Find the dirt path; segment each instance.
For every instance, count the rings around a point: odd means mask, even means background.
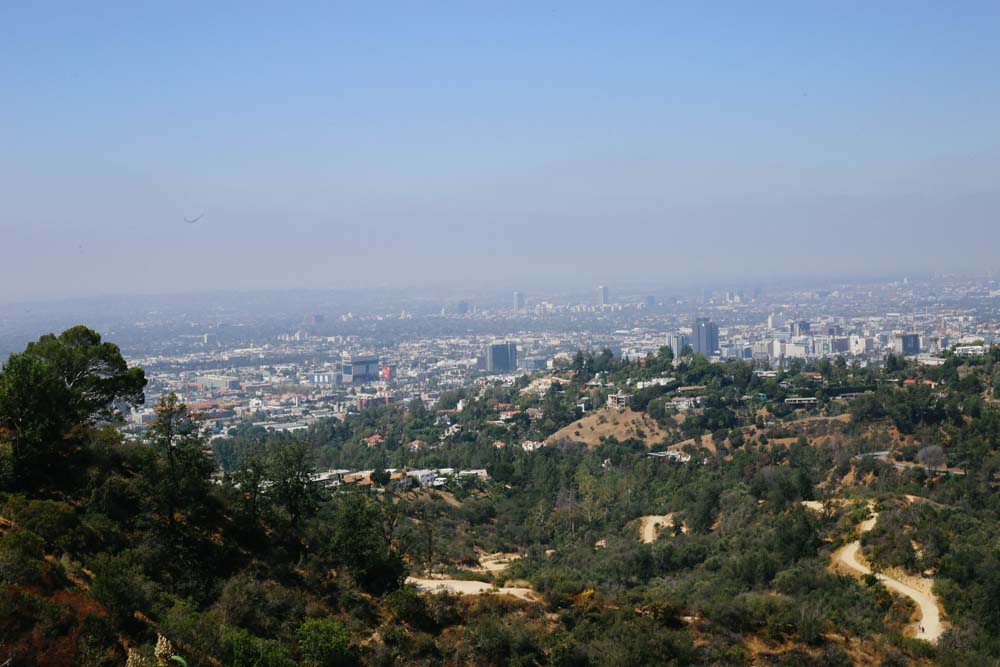
[[[845,505],[848,502],[844,499],[840,498],[829,498],[822,501],[814,500],[805,500],[799,502],[805,509],[823,514],[828,508]]]
[[[492,554],[485,554],[480,557],[480,569],[489,572],[501,572],[509,568],[512,563],[522,557],[519,553],[507,553],[499,552]]]
[[[479,552],[479,561],[477,565],[473,566],[462,566],[461,569],[471,572],[485,573],[498,573],[507,570],[516,561],[522,558],[521,553],[509,552],[498,552],[490,554]]]
[[[509,595],[516,598],[533,602],[538,600],[536,594],[530,588],[510,587],[495,588],[492,584],[483,582],[446,579],[427,579],[408,577],[406,583],[413,585],[422,592],[449,592],[464,595],[477,595],[490,594]]]
[[[917,604],[920,614],[920,620],[913,623],[916,638],[936,643],[945,630],[941,620],[936,596],[926,593],[882,573],[874,575],[888,588],[911,599]],[[834,554],[834,559],[848,568],[865,575],[872,574],[872,570],[864,563],[858,560],[861,545],[859,540],[855,540]],[[859,527],[861,533],[870,531],[876,525],[878,514],[862,522]]]
[[[641,517],[640,528],[640,538],[643,543],[650,544],[656,541],[660,529],[672,526],[675,513],[670,513],[665,515],[648,515]],[[682,524],[681,529],[683,533],[687,533],[687,526]]]

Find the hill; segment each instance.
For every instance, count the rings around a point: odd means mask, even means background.
[[[802,411],[786,408],[777,383],[761,381],[744,362],[683,361],[674,371],[685,383],[705,386],[703,402],[678,420],[667,388],[637,391],[631,411],[600,410],[578,419],[574,409],[600,363],[610,378],[624,386],[658,369],[603,354],[592,364],[585,354],[571,380],[540,395],[517,396],[518,387],[498,382],[466,396],[467,404],[451,425],[420,403],[373,406],[290,435],[242,424],[208,446],[207,429],[174,395],[164,395],[143,437],[127,441],[116,426],[118,405],[142,402],[145,378],[95,333],[79,328],[35,342],[0,370],[0,664],[55,667],[152,667],[179,658],[192,667],[345,667],[349,665],[540,665],[942,665],[993,664],[1000,656],[1000,556],[994,547],[1000,527],[1000,410],[981,399],[993,390],[995,357],[949,361],[937,371],[938,390],[898,383],[892,373],[925,374],[927,370],[897,363],[894,370],[866,370],[882,383],[850,403],[822,400]],[[647,455],[646,446],[665,438],[655,419],[708,450],[681,465]],[[363,483],[326,484],[334,471],[316,475],[320,461],[324,467],[371,471]],[[588,447],[495,447],[498,440],[576,440]],[[506,422],[494,418],[515,401],[522,411]],[[858,577],[837,574],[830,564],[845,561]],[[930,601],[913,594],[914,582],[925,582]],[[398,446],[418,438],[435,447]]]
[[[547,438],[546,442],[553,443],[565,440],[570,440],[594,447],[612,437],[620,442],[630,439],[642,440],[647,446],[661,443],[667,435],[656,421],[644,412],[636,412],[630,409],[619,409],[603,408],[587,414],[580,419],[558,430]]]

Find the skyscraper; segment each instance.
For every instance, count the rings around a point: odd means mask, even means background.
[[[708,318],[698,318],[694,321],[692,336],[692,346],[694,353],[706,356],[711,356],[719,349],[718,326]]]
[[[894,337],[894,353],[908,356],[919,354],[920,350],[920,337],[918,334],[896,333]]]
[[[673,352],[675,357],[680,357],[685,347],[690,345],[689,339],[687,335],[682,333],[673,333],[666,336],[666,345],[670,347]]]
[[[509,372],[517,369],[517,348],[516,343],[510,342],[493,344],[486,346],[484,353],[486,369],[489,372]]]
[[[598,293],[598,300],[600,305],[608,305],[609,299],[608,289],[606,285],[601,285],[597,287]]]
[[[513,292],[514,308],[517,311],[525,310],[526,300],[524,293],[518,291]]]
[[[347,384],[374,381],[379,379],[380,369],[378,357],[373,355],[355,356],[343,353],[342,358],[341,370],[343,382]]]
[[[796,321],[789,324],[789,333],[793,336],[805,336],[810,334],[811,330],[810,322],[802,320],[804,321]]]

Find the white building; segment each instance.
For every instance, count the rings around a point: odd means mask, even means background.
[[[422,487],[430,486],[438,475],[435,470],[421,469],[423,470],[415,470],[407,472],[407,476],[414,479]]]

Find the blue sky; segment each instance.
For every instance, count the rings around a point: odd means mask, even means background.
[[[524,288],[543,283],[658,281],[738,280],[799,275],[997,268],[994,251],[1000,239],[1000,3],[867,3],[427,3],[108,3],[0,7],[0,301],[99,294],[267,287],[468,284]],[[181,218],[205,212],[201,223],[186,226]],[[976,243],[952,241],[957,229]]]

